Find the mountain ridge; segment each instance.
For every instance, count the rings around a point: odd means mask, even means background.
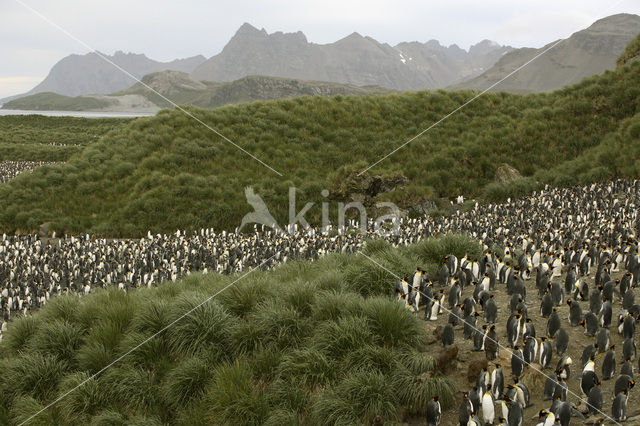
[[[631,14],[618,14],[597,20],[588,28],[576,32],[517,73],[491,90],[516,93],[549,92],[580,81],[584,78],[614,69],[618,58],[624,51],[626,47],[640,32],[640,16]],[[520,48],[507,53],[496,62],[494,66],[475,78],[447,87],[450,90],[472,89],[483,90],[500,80],[517,68],[557,43],[558,39],[538,49],[532,48]]]

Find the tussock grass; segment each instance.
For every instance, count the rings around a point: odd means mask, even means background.
[[[71,362],[73,360],[76,351],[80,345],[84,334],[83,330],[74,324],[63,321],[57,320],[45,324],[41,327],[38,330],[29,341],[27,350],[45,355],[48,354],[56,356],[59,360]]]
[[[210,300],[176,323],[167,331],[167,338],[172,351],[180,356],[192,356],[198,353],[212,351],[222,354],[227,354],[231,346],[229,338],[230,327],[232,321],[230,316],[216,300]],[[177,302],[171,306],[170,317],[172,321],[199,305],[206,299],[206,295],[192,293],[179,296]]]
[[[213,372],[209,365],[208,360],[200,357],[194,357],[185,360],[167,374],[165,382],[162,387],[162,394],[167,404],[174,409],[186,405],[195,399],[200,399],[205,395],[207,386],[213,376]]]
[[[40,322],[40,317],[27,316],[29,317],[21,317],[12,321],[10,329],[5,333],[3,334],[2,347],[2,352],[8,354],[14,355],[20,353],[25,347],[29,341],[34,335],[38,329]]]
[[[267,272],[257,272],[236,291],[207,302],[140,347],[140,343],[205,300],[229,279],[194,274],[183,289],[180,281],[130,292],[100,291],[82,298],[54,299],[33,316],[12,322],[0,346],[0,423],[9,424],[25,418],[59,396],[72,389],[133,348],[138,348],[94,379],[75,390],[37,420],[43,424],[141,424],[250,424],[364,424],[379,414],[386,422],[393,422],[406,413],[422,417],[427,400],[438,393],[444,408],[452,404],[456,391],[452,381],[436,373],[434,359],[423,354],[425,331],[420,319],[389,295],[394,283],[393,276],[380,277],[377,285],[366,292],[350,291],[346,278],[350,268],[363,274],[351,275],[352,283],[367,276],[367,260],[360,255],[332,255],[313,263],[294,262]],[[413,269],[420,258],[418,246],[401,249],[381,246],[371,254],[399,272]],[[468,237],[446,236],[423,245],[438,248],[429,252],[439,263],[442,253],[468,251],[472,244]]]

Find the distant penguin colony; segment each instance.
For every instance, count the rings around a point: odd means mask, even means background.
[[[500,204],[477,205],[469,211],[438,218],[399,219],[397,234],[353,233],[342,230],[327,232],[293,226],[283,233],[255,227],[252,233],[205,230],[159,235],[148,234],[142,239],[114,240],[85,236],[41,239],[36,236],[3,236],[0,245],[0,300],[3,312],[3,330],[14,313],[26,314],[46,303],[55,294],[74,292],[84,296],[100,288],[116,288],[126,291],[138,287],[149,287],[196,272],[235,273],[258,265],[265,269],[293,259],[315,259],[330,252],[353,253],[362,249],[369,238],[380,236],[394,246],[413,244],[425,238],[450,232],[464,233],[480,241],[485,251],[480,259],[448,254],[434,272],[436,282],[420,267],[395,282],[397,300],[426,321],[427,327],[443,326],[442,345],[468,344],[489,359],[492,371],[483,371],[483,386],[469,391],[459,410],[461,424],[483,424],[492,419],[493,423],[513,425],[527,424],[530,392],[520,379],[529,373],[546,375],[535,395],[551,396],[552,406],[539,416],[543,425],[551,420],[567,425],[572,417],[593,411],[599,415],[623,420],[627,415],[627,399],[633,391],[634,375],[622,374],[622,363],[628,363],[624,371],[633,373],[635,324],[640,315],[634,292],[640,278],[640,264],[638,254],[638,228],[640,224],[640,180],[618,180],[607,183],[563,189],[546,188],[523,198]],[[567,332],[581,326],[591,343],[582,353],[575,353]],[[438,424],[443,416],[438,398],[432,399],[425,408],[428,424]],[[580,381],[581,401],[568,402],[573,381]],[[575,377],[569,377],[570,360],[582,358]],[[598,390],[610,386],[614,383],[613,395],[598,395]],[[612,325],[620,346],[616,346],[608,329]],[[491,400],[501,408],[492,414],[488,407]],[[496,296],[506,295],[506,304],[498,305]],[[556,365],[553,358],[565,360]]]
[[[54,162],[32,161],[0,161],[0,183],[5,183],[12,179],[16,177],[20,174],[24,172],[29,171],[37,167],[55,164]]]
[[[483,259],[459,258],[450,253],[443,260],[434,283],[424,271],[420,287],[438,296],[439,306],[448,306],[449,319],[446,331],[446,344],[468,345],[472,351],[483,352],[491,367],[481,369],[474,387],[464,394],[458,410],[459,425],[491,424],[520,425],[529,424],[527,410],[531,405],[529,389],[521,380],[525,376],[540,388],[534,394],[551,405],[538,412],[537,426],[568,425],[576,418],[595,424],[626,421],[629,415],[628,402],[634,386],[636,354],[635,329],[640,317],[640,305],[636,303],[635,292],[640,280],[638,237],[640,229],[640,184],[636,181],[617,181],[583,188],[545,191],[507,204],[512,210],[500,205],[476,208],[475,225],[467,223],[468,217],[460,213],[450,220],[458,223],[458,227],[442,226],[444,230],[461,230],[479,239],[484,247]],[[590,343],[578,349],[570,343],[572,334],[578,327]],[[535,322],[542,323],[544,336],[536,336]],[[537,301],[527,294],[527,287],[537,288]],[[508,302],[498,306],[496,299],[501,292]],[[571,372],[574,358],[580,362],[575,373]],[[461,317],[461,324],[453,325],[453,315]],[[449,268],[453,262],[459,270],[454,274]],[[422,301],[427,307],[431,302],[428,296]],[[506,360],[507,370],[503,375],[502,363]],[[505,374],[513,383],[504,384]],[[457,282],[458,275],[464,279],[464,284]],[[539,375],[543,380],[530,379]]]

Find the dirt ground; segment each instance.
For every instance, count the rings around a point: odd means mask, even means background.
[[[463,326],[458,326],[455,331],[455,344],[459,349],[457,359],[446,371],[446,375],[455,381],[459,390],[456,403],[443,413],[441,425],[458,425],[458,407],[462,399],[462,394],[476,384],[467,380],[468,364],[486,359],[484,352],[472,352],[473,341],[463,339]],[[580,360],[584,347],[596,341],[594,337],[585,336],[583,327],[571,327],[568,320],[569,306],[565,303],[557,309],[562,322],[562,327],[566,329],[570,336],[569,346],[565,354],[572,358],[571,375],[567,400],[579,405],[582,397],[579,382],[575,377],[582,370]],[[539,364],[533,364],[525,369],[520,381],[525,383],[530,389],[532,406],[524,410],[525,425],[536,425],[538,421],[538,412],[542,409],[549,409],[552,401],[543,401],[543,392],[546,378],[533,368],[553,377],[556,365],[561,357],[556,353],[555,348],[549,369],[543,370]],[[603,398],[603,412],[610,417],[613,398],[613,386],[622,364],[622,351],[623,337],[617,333],[617,317],[622,308],[621,301],[616,298],[613,307],[612,325],[609,329],[613,342],[616,346],[616,373],[612,379],[606,381],[602,380],[602,364],[604,354],[596,358],[596,373],[602,382]],[[534,321],[538,342],[540,337],[546,335],[547,320],[539,315],[540,303],[535,286],[535,277],[526,282],[528,316]],[[509,305],[510,299],[504,284],[497,283],[494,295],[499,309],[496,327],[501,345],[506,346],[506,322],[509,315]],[[437,328],[446,326],[449,315],[446,311],[439,315],[437,321],[425,321],[425,327],[430,338],[428,354],[437,357],[443,350],[440,340],[437,336]],[[631,425],[640,425],[640,385],[630,391],[627,414],[629,418],[624,424]],[[501,347],[498,360],[489,362],[489,371],[493,370],[495,363],[501,363],[506,386],[513,383],[511,372],[511,353]],[[571,425],[589,425],[599,418],[605,418],[605,424],[614,424],[603,415],[597,416],[585,416],[584,420],[576,416],[571,419]],[[586,277],[590,290],[594,288],[595,267],[591,275]],[[425,419],[411,419],[405,424],[414,425],[426,425]],[[473,293],[473,287],[466,287],[463,292],[462,300]],[[581,303],[583,313],[589,312],[588,300]],[[496,421],[501,413],[500,405],[496,403]],[[620,278],[624,272],[612,273],[612,279]],[[478,317],[477,327],[481,328],[484,323],[482,317]],[[561,283],[564,289],[564,275],[560,278],[553,279]],[[638,357],[633,362],[635,373],[638,368]],[[424,315],[422,310],[419,314],[422,319]],[[518,343],[522,347],[521,338]],[[433,284],[437,289],[439,284]]]

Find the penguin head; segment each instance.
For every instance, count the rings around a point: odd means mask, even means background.
[[[572,302],[573,301],[569,298],[566,303],[570,306],[571,306]]]
[[[432,396],[432,400],[436,402],[439,400],[439,396],[437,395],[433,397]]]
[[[543,409],[539,411],[539,419],[546,418],[547,415],[549,414],[547,410]]]

